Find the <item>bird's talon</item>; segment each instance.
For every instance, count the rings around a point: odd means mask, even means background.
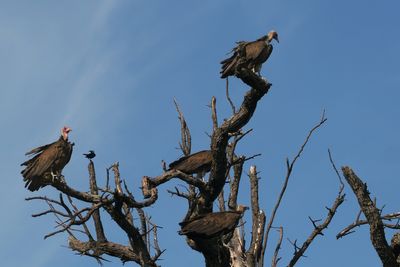
[[[65,177],[62,175],[61,175],[58,177],[60,182],[65,184],[66,182]]]

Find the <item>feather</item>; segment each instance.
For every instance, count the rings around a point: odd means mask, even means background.
[[[187,174],[200,173],[204,173],[209,172],[211,168],[212,156],[211,151],[209,150],[205,150],[186,156],[182,157],[179,159],[169,164],[169,170],[174,169],[178,170]]]
[[[181,229],[178,233],[181,235],[186,235],[190,238],[204,238],[206,239],[224,235],[230,233],[236,228],[240,218],[242,217],[247,207],[243,206],[238,206],[238,209],[235,211],[230,211],[211,213],[200,215],[195,217],[189,220],[179,223]]]

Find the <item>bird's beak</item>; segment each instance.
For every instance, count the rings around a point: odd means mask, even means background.
[[[278,36],[275,36],[274,38],[279,44],[279,41]]]

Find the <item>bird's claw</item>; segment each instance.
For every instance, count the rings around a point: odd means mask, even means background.
[[[65,180],[65,178],[62,174],[58,175],[52,172],[50,173],[52,177],[52,181],[54,184],[55,180],[57,180],[62,183],[63,183],[67,182]]]
[[[57,175],[55,174],[51,171],[51,173],[50,173],[52,177],[52,182],[56,181],[55,180],[56,177],[57,179]]]
[[[66,182],[65,177],[61,174],[62,175],[58,176],[60,182],[65,184]]]

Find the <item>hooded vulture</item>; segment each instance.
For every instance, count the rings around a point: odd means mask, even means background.
[[[185,235],[192,239],[200,238],[207,239],[224,235],[229,233],[233,231],[237,226],[240,218],[243,216],[244,212],[249,207],[239,205],[236,211],[230,211],[211,213],[201,215],[180,223],[181,229],[178,233],[181,235]]]
[[[178,170],[184,173],[189,174],[200,173],[204,174],[210,171],[211,167],[212,159],[212,154],[210,150],[205,150],[186,156],[182,157],[179,159],[169,164],[170,171],[172,169]]]
[[[236,70],[240,67],[244,67],[248,69],[252,70],[260,76],[260,73],[262,65],[269,57],[272,52],[273,47],[271,43],[274,38],[279,43],[278,35],[276,31],[270,31],[268,34],[260,38],[255,41],[249,42],[243,41],[237,42],[237,46],[231,50],[232,56],[220,62],[222,64],[222,68],[220,72],[222,78],[235,75]]]
[[[22,166],[26,166],[24,170],[21,171],[25,185],[31,191],[36,191],[48,184],[47,179],[56,177],[61,178],[61,173],[64,167],[70,160],[74,144],[68,141],[68,134],[72,129],[68,127],[63,127],[61,130],[61,136],[57,141],[34,149],[24,154],[34,156],[20,165]]]

